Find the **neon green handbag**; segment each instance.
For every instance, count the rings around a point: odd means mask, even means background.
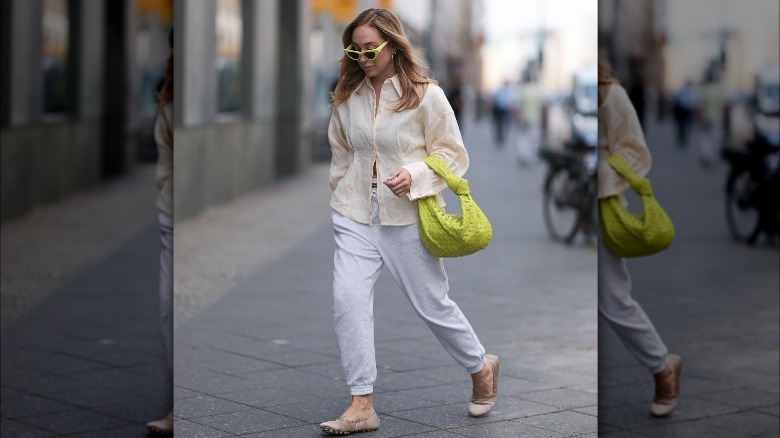
[[[641,196],[644,215],[631,214],[621,202],[618,196],[610,196],[599,201],[602,236],[605,245],[616,255],[622,257],[638,257],[653,254],[667,248],[671,243],[675,234],[674,225],[669,217],[653,196],[650,181],[637,175],[629,164],[620,155],[613,155],[607,158],[607,163],[619,174],[626,179],[633,190]]]
[[[492,238],[492,228],[490,222],[471,196],[467,180],[459,177],[454,174],[439,156],[431,155],[423,160],[434,172],[445,179],[449,188],[458,196],[460,203],[461,215],[449,214],[438,203],[434,195],[417,200],[419,218],[418,225],[421,241],[431,253],[439,257],[456,257],[468,255],[484,249]]]

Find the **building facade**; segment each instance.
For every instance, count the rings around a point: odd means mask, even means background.
[[[35,208],[48,204],[132,170],[141,161],[154,159],[156,151],[150,137],[156,105],[156,87],[164,71],[159,70],[167,54],[167,37],[173,10],[173,1],[89,0],[9,0],[2,3],[0,67],[2,71],[0,109],[0,171],[2,175],[2,204],[0,208],[0,220],[4,221],[23,216]]]

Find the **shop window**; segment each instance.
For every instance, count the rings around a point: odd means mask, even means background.
[[[43,82],[43,114],[55,114],[66,113],[68,106],[68,44],[70,25],[68,17],[68,0],[43,0],[42,27],[42,60]]]
[[[241,95],[242,91],[241,76],[241,65],[243,25],[240,0],[217,0],[216,25],[216,60],[218,95],[218,112],[222,113],[229,112],[237,112],[241,110]]]

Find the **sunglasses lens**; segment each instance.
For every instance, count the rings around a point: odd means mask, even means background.
[[[351,52],[345,52],[348,57],[353,60],[357,61],[359,58],[359,54]]]
[[[364,55],[368,60],[373,60],[376,58],[377,54],[376,52],[368,51],[370,52],[365,52]]]

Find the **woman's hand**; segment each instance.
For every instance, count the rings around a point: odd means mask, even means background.
[[[394,171],[387,179],[382,182],[398,197],[409,193],[410,191],[412,178],[409,172],[405,168],[401,167]]]

